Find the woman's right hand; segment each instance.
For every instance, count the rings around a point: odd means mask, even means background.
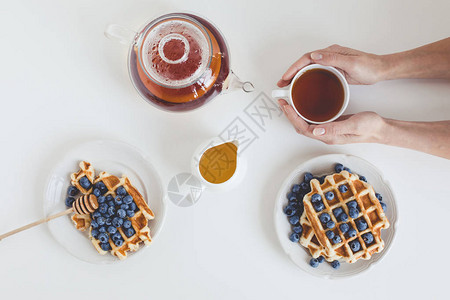
[[[330,46],[330,47],[305,54],[288,69],[277,84],[280,87],[287,86],[298,71],[309,64],[315,63],[327,66],[331,66],[337,68],[345,77],[349,84],[373,84],[384,79],[383,74],[386,69],[385,62],[381,56],[335,45]]]

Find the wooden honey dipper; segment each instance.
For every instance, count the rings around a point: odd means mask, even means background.
[[[43,223],[45,223],[56,218],[69,214],[73,212],[80,215],[86,215],[94,212],[98,208],[98,204],[97,197],[92,194],[84,195],[80,197],[73,202],[72,207],[66,210],[56,214],[47,217],[29,224],[13,230],[2,235],[0,235],[0,240],[1,240],[7,237],[28,229]]]

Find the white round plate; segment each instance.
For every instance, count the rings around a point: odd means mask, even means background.
[[[47,216],[66,210],[65,204],[66,192],[70,182],[70,174],[79,170],[79,162],[83,160],[92,163],[97,175],[101,170],[117,176],[126,175],[143,196],[154,213],[156,218],[149,221],[149,225],[153,242],[160,232],[165,218],[166,208],[161,182],[157,173],[144,154],[132,146],[121,142],[104,140],[98,140],[75,146],[59,160],[50,175],[44,197],[44,214]],[[88,233],[77,230],[68,215],[53,220],[47,223],[51,234],[70,254],[86,262],[101,264],[106,264],[120,261],[116,257],[109,254],[100,255],[88,238]],[[136,252],[130,252],[128,256],[134,256],[144,250],[140,249]]]
[[[295,264],[306,272],[315,276],[332,279],[348,277],[355,275],[367,270],[382,259],[388,252],[393,242],[398,221],[397,210],[393,192],[388,182],[384,178],[381,172],[374,166],[365,160],[356,156],[340,154],[331,154],[314,158],[303,163],[294,170],[284,182],[278,194],[275,205],[274,214],[274,221],[277,234],[282,247],[286,253]],[[288,204],[287,195],[290,191],[293,185],[303,181],[304,172],[310,172],[315,176],[328,175],[334,173],[334,167],[336,163],[340,163],[349,168],[356,174],[365,176],[369,184],[373,186],[375,191],[379,193],[383,196],[383,200],[387,205],[386,215],[390,223],[390,228],[381,231],[382,238],[386,244],[384,250],[379,253],[374,254],[369,260],[359,260],[355,263],[351,264],[342,261],[339,269],[333,269],[330,264],[325,262],[320,264],[318,268],[312,268],[309,264],[311,257],[309,251],[298,243],[294,243],[289,240],[289,236],[291,233],[291,226],[288,221],[287,217],[282,210]]]

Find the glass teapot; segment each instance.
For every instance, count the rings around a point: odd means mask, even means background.
[[[175,112],[192,110],[205,104],[221,93],[240,88],[246,92],[254,91],[254,86],[249,82],[243,82],[230,70],[230,54],[225,39],[218,29],[209,21],[194,14],[180,13],[172,13],[161,16],[146,25],[137,33],[117,24],[112,24],[107,27],[105,33],[107,37],[125,44],[131,44],[128,57],[128,67],[131,80],[134,86],[142,97],[150,103],[161,109]]]

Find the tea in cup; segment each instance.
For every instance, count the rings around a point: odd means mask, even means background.
[[[276,90],[272,91],[272,97],[285,99],[294,109],[301,118],[310,123],[317,124],[321,124],[333,121],[343,114],[349,102],[349,86],[344,76],[336,68],[314,64],[303,67],[294,77],[288,89]]]

